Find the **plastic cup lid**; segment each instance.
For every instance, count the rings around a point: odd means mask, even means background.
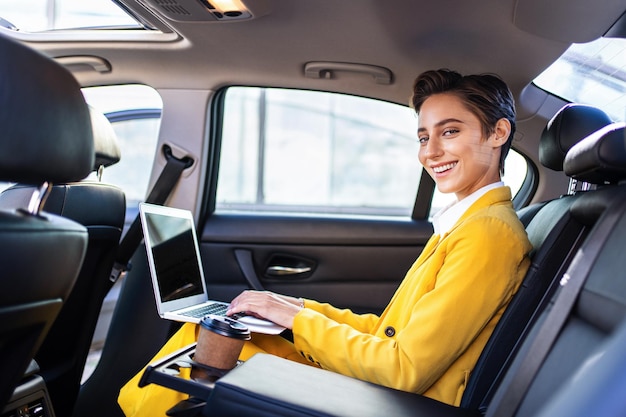
[[[215,316],[208,316],[203,318],[200,322],[201,326],[217,334],[227,337],[244,340],[248,340],[251,338],[249,328],[241,323],[229,317]]]

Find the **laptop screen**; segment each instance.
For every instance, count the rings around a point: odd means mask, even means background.
[[[193,230],[193,222],[189,219],[164,215],[150,212],[145,212],[146,227],[149,231],[146,244],[152,253],[161,301],[168,302],[195,295],[203,294],[202,276],[200,271],[197,257]]]

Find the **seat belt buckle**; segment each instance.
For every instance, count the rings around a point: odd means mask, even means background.
[[[125,276],[127,273],[131,268],[131,264],[129,263],[125,265],[121,264],[122,263],[115,262],[115,263],[110,274],[109,279],[112,283],[114,283],[119,279]]]

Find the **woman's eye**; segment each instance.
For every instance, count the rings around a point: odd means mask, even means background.
[[[445,129],[443,133],[444,136],[449,136],[458,133],[459,131],[458,129],[448,128],[450,129]]]
[[[418,141],[420,144],[424,144],[430,139],[426,136],[421,136],[419,138],[418,136]]]

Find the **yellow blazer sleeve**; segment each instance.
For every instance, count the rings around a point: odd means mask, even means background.
[[[528,266],[526,255],[531,247],[520,224],[512,227],[508,220],[488,215],[473,217],[442,238],[433,252],[422,254],[408,273],[393,299],[372,332],[363,332],[346,322],[341,322],[307,307],[296,316],[293,329],[295,346],[305,357],[327,369],[346,375],[405,391],[424,393],[458,360],[470,350],[474,351],[466,366],[468,374],[487,340],[482,336],[478,347],[472,346],[487,324],[492,322],[491,331],[501,312],[517,289]]]
[[[374,314],[356,314],[348,309],[339,309],[327,303],[322,303],[312,300],[305,300],[305,308],[313,310],[334,321],[340,323],[345,324],[361,332],[371,332],[379,317]]]

